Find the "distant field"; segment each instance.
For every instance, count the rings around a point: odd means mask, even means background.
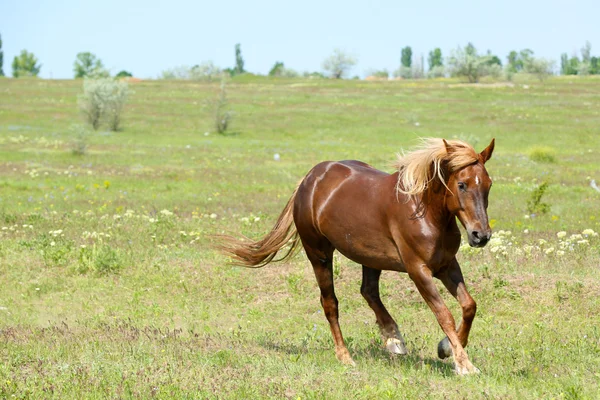
[[[76,105],[82,82],[0,79],[0,391],[0,398],[285,398],[296,399],[467,398],[600,398],[600,194],[589,185],[593,179],[600,185],[600,78],[554,78],[544,83],[526,79],[513,85],[463,85],[451,80],[378,82],[313,80],[275,80],[243,77],[228,83],[228,96],[235,115],[229,136],[212,133],[212,111],[207,102],[217,97],[220,84],[165,81],[135,82],[120,132],[95,131],[89,136],[86,155],[73,155],[74,124],[82,123]],[[339,256],[336,290],[340,303],[341,327],[357,366],[352,369],[338,364],[312,270],[302,252],[289,262],[252,270],[228,266],[226,258],[211,249],[210,234],[223,232],[258,237],[269,230],[297,184],[313,165],[324,160],[359,159],[387,171],[396,154],[426,136],[465,139],[481,151],[494,136],[497,148],[487,167],[494,181],[488,210],[496,235],[482,251],[463,247],[459,256],[466,282],[479,307],[466,352],[482,374],[457,378],[451,361],[438,361],[435,347],[444,334],[407,276],[384,272],[381,295],[408,342],[409,356],[391,358],[383,349],[372,311],[359,294],[361,267]],[[527,211],[537,188],[546,181],[549,186],[537,204],[547,204],[547,213]],[[460,314],[457,303],[444,292],[444,297],[457,318]]]

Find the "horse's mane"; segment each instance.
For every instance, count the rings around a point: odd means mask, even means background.
[[[398,158],[393,165],[399,172],[398,180],[396,186],[397,193],[412,196],[421,194],[428,188],[430,183],[437,177],[445,185],[444,169],[446,169],[450,174],[466,166],[474,163],[478,161],[478,155],[472,147],[468,143],[458,140],[447,140],[448,149],[443,139],[429,138],[424,138],[420,147],[415,150],[406,154],[398,154]]]

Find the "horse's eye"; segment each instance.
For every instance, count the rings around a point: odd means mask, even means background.
[[[463,182],[458,182],[458,188],[462,191],[466,191],[466,187],[467,187],[465,183]]]

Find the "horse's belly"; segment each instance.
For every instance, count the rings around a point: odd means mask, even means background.
[[[353,261],[374,269],[391,270],[406,272],[404,265],[395,246],[392,241],[382,237],[376,237],[356,236],[346,232],[343,239],[337,239],[328,238],[337,250],[346,257]]]

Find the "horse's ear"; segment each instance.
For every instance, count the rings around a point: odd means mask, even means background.
[[[487,162],[491,157],[494,149],[495,142],[495,138],[494,137],[491,141],[491,143],[480,153],[483,163]]]
[[[454,151],[453,150],[452,146],[444,139],[442,139],[447,153],[449,154]]]

